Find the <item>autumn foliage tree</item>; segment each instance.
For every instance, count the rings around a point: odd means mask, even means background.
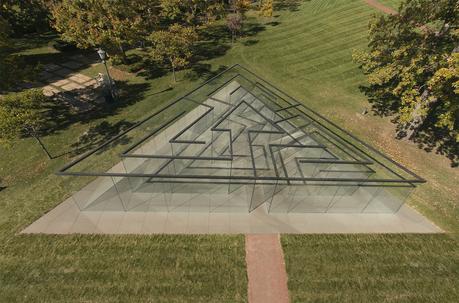
[[[202,24],[206,24],[220,17],[224,14],[224,1],[220,0],[160,0],[161,16],[167,21],[174,23],[181,23],[190,26],[197,26]]]
[[[260,6],[260,10],[259,12],[261,16],[271,18],[273,15],[274,10],[273,7],[273,0],[262,0]]]
[[[458,27],[459,15],[459,2],[455,0],[407,0],[400,8],[399,14],[376,17],[370,24],[368,51],[354,51],[353,57],[367,76],[368,84],[365,91],[376,112],[385,115],[394,115],[400,136],[415,139],[427,136],[431,139],[441,137],[443,142],[448,142],[457,148],[459,144],[459,31]]]
[[[81,48],[85,48],[102,46],[112,53],[119,54],[124,58],[125,56],[125,47],[142,40],[142,35],[145,35],[153,26],[157,21],[156,7],[150,5],[152,1],[144,0],[133,1],[125,0],[120,0],[116,1],[108,0],[89,0],[85,1],[64,0],[55,2],[52,8],[52,13],[54,20],[54,27],[60,32],[63,39],[74,43]]]
[[[46,113],[43,109],[43,104],[48,101],[40,89],[31,89],[18,93],[13,93],[0,97],[0,143],[10,145],[12,140],[26,136],[30,136],[36,139],[48,157],[51,158],[51,156],[41,141],[39,134],[45,124],[45,117]]]
[[[46,4],[48,0],[0,0],[0,16],[9,23],[12,36],[18,37],[27,34],[48,31],[49,29],[49,11]]]
[[[193,54],[192,51],[192,45],[198,38],[196,31],[191,27],[187,27],[177,24],[173,24],[166,30],[161,30],[153,32],[148,38],[152,45],[150,54],[154,60],[161,62],[166,62],[171,67],[173,74],[174,82],[177,80],[175,71],[188,65],[189,61]]]

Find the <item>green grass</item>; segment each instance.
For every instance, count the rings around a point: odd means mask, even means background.
[[[400,5],[403,1],[404,0],[377,0],[381,3],[394,9],[398,9]]]
[[[433,299],[446,302],[458,292],[450,282],[457,278],[458,241],[455,235],[459,230],[459,171],[449,166],[449,162],[444,156],[426,152],[411,143],[394,139],[394,128],[389,119],[359,114],[369,105],[358,87],[366,81],[351,59],[352,48],[365,48],[368,20],[375,11],[359,0],[313,0],[304,2],[299,10],[275,12],[279,17],[263,21],[265,27],[256,34],[241,39],[229,49],[200,64],[208,64],[211,71],[237,63],[244,65],[395,159],[426,178],[428,182],[415,190],[408,203],[452,234],[448,235],[322,236],[283,236],[291,296],[301,301],[321,301],[325,302],[362,301],[390,302],[418,292],[418,301]],[[144,301],[157,295],[167,301],[207,301],[230,302],[245,299],[246,279],[242,237],[200,237],[198,241],[189,237],[104,236],[17,236],[18,232],[82,187],[85,180],[54,175],[55,171],[72,158],[68,154],[49,161],[32,139],[23,139],[16,141],[10,149],[0,148],[0,177],[7,188],[0,193],[0,297],[13,301],[76,301],[81,295],[85,300],[104,301]],[[206,79],[210,73],[200,75],[187,69],[178,74],[180,81],[170,90],[166,90],[171,84],[171,74],[145,81],[142,77],[130,78],[127,84],[130,94],[116,105],[103,108],[90,117],[73,117],[76,121],[70,125],[61,125],[58,130],[42,139],[55,155],[72,150],[79,137],[87,131],[103,125],[107,135],[118,130],[121,123],[137,121],[172,99],[183,94]],[[206,266],[207,275],[215,278],[211,281],[201,275],[200,266],[207,258],[217,266]],[[180,280],[183,272],[198,274],[194,282]],[[41,58],[57,61],[61,55],[45,54]],[[158,253],[167,251],[170,258],[157,260]],[[438,287],[439,293],[428,293],[434,286]],[[183,297],[182,289],[187,289],[191,296]],[[384,277],[379,284],[377,278],[382,272]],[[225,281],[231,269],[233,276]],[[40,52],[30,47],[29,53]],[[320,286],[322,291],[315,293],[315,288]],[[409,266],[412,259],[417,266]],[[227,36],[223,42],[229,45]],[[123,292],[125,288],[129,298]]]
[[[457,280],[459,273],[459,264],[457,246],[457,241],[447,235],[310,235],[304,236],[291,235],[282,237],[282,241],[289,279],[288,281],[292,302],[447,302],[457,302],[459,295]]]
[[[6,245],[1,246],[0,302],[22,301],[27,302],[203,302],[244,302],[246,298],[246,275],[243,269],[245,265],[244,252],[244,238],[240,236],[104,236],[20,236],[13,237]]]

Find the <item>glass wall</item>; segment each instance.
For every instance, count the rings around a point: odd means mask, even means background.
[[[171,102],[139,122],[135,126],[62,169],[59,174],[87,178],[87,185],[72,197],[81,210],[101,210],[187,212],[250,212],[262,206],[271,213],[295,213],[318,212],[343,213],[390,213],[398,210],[418,183],[424,182],[421,178],[288,95],[242,67],[235,66],[182,97]]]

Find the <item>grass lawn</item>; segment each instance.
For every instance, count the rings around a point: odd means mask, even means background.
[[[365,47],[368,20],[375,11],[360,0],[312,0],[302,2],[298,8],[294,1],[270,20],[260,20],[261,25],[246,26],[247,35],[231,46],[229,34],[220,38],[223,27],[217,25],[207,36],[220,36],[219,41],[210,40],[200,43],[202,60],[191,69],[177,73],[180,82],[171,86],[171,75],[126,78],[123,84],[128,94],[117,104],[105,107],[90,115],[70,117],[73,123],[56,123],[56,129],[42,139],[56,158],[49,161],[32,139],[17,140],[10,149],[0,147],[0,178],[4,188],[0,194],[0,297],[13,301],[109,301],[191,301],[230,302],[246,300],[246,279],[243,237],[222,237],[74,236],[24,236],[17,233],[80,188],[83,181],[54,175],[56,170],[70,160],[81,136],[86,133],[98,133],[87,146],[92,147],[207,79],[216,70],[237,63],[242,64],[296,97],[423,176],[428,182],[413,193],[408,203],[450,233],[445,235],[317,236],[282,236],[286,259],[291,296],[295,301],[354,302],[411,300],[448,302],[459,293],[454,283],[458,279],[459,173],[444,156],[426,152],[411,143],[394,139],[394,128],[389,119],[360,114],[368,104],[358,87],[366,81],[351,59],[351,49]],[[34,49],[24,49],[25,55],[45,51],[44,58],[59,60],[60,56],[47,53],[38,43]],[[68,114],[61,112],[55,119],[69,118]]]
[[[457,240],[447,235],[290,235],[281,237],[289,279],[288,284],[291,296],[292,302],[457,302],[458,296],[457,280],[459,273],[458,247]]]
[[[397,10],[402,1],[403,0],[378,0],[379,2],[396,10]]]
[[[29,302],[212,302],[244,302],[246,298],[246,280],[243,236],[118,236],[28,236],[24,235],[11,238],[1,247],[0,302],[24,301]]]

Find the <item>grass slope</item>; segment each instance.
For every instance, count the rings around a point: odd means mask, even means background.
[[[389,119],[359,114],[369,105],[358,87],[366,81],[351,59],[351,49],[365,47],[368,20],[375,11],[359,0],[313,0],[304,2],[297,8],[294,0],[271,20],[262,20],[263,26],[245,26],[250,34],[230,47],[229,36],[220,37],[221,28],[213,33],[220,42],[204,41],[207,50],[202,61],[190,70],[180,72],[178,76],[182,80],[170,88],[170,75],[145,80],[139,77],[131,78],[124,84],[131,93],[115,105],[106,107],[89,117],[71,117],[75,123],[60,125],[57,130],[43,139],[54,155],[73,150],[80,137],[87,132],[96,134],[89,145],[94,146],[174,98],[202,82],[218,69],[237,63],[243,64],[394,158],[426,178],[429,182],[416,190],[408,202],[452,234],[440,236],[416,235],[394,236],[284,236],[283,241],[289,277],[289,286],[293,299],[300,301],[336,301],[358,299],[353,301],[395,301],[404,294],[419,292],[421,301],[431,297],[417,287],[430,289],[440,281],[438,298],[448,299],[457,294],[457,288],[445,288],[457,275],[458,243],[455,235],[459,230],[459,185],[459,174],[443,156],[425,152],[413,144],[395,140],[393,127]],[[85,179],[56,177],[53,173],[71,158],[70,153],[48,161],[36,143],[30,138],[16,141],[10,149],[0,148],[0,177],[7,188],[0,193],[0,297],[13,301],[72,301],[81,297],[88,301],[144,301],[148,300],[229,302],[246,300],[246,277],[244,262],[243,237],[223,237],[73,236],[18,236],[18,232],[80,188]],[[377,273],[384,270],[384,284],[373,283]],[[353,285],[357,279],[361,285],[353,288],[358,294],[346,290],[346,285]],[[420,268],[410,267],[411,258],[420,264]],[[331,296],[332,291],[343,291],[343,297]],[[323,285],[324,292],[313,293],[318,285]],[[329,284],[331,277],[342,284]],[[317,277],[314,283],[309,283],[309,277]],[[211,259],[212,267],[203,263]],[[191,280],[192,273],[198,274]]]

